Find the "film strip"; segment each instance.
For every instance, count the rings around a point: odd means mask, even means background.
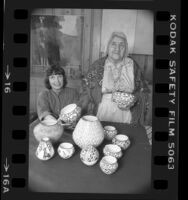
[[[179,114],[178,106],[179,102],[179,79],[180,57],[180,3],[178,0],[168,1],[114,1],[89,2],[57,1],[39,1],[25,2],[21,0],[17,0],[14,2],[7,0],[4,4],[4,28],[3,61],[3,84],[2,107],[2,144],[1,185],[1,195],[2,199],[22,198],[34,198],[43,199],[45,198],[58,199],[62,198],[67,199],[87,199],[85,198],[95,199],[177,199],[178,191],[178,153],[179,137],[178,132],[179,124],[178,120]],[[151,10],[154,14],[154,31],[153,36],[154,40],[153,49],[153,84],[152,107],[152,147],[151,170],[151,183],[149,191],[143,194],[112,194],[82,193],[76,193],[73,191],[69,193],[49,193],[48,189],[43,193],[30,191],[28,171],[29,167],[29,134],[30,112],[29,108],[30,88],[30,48],[31,42],[30,38],[31,18],[31,13],[37,8],[56,8],[60,9],[69,8],[77,9],[81,8],[92,9],[132,9]]]

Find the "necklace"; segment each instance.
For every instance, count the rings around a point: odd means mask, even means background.
[[[122,63],[119,67],[111,66],[111,70],[114,83],[115,82],[117,82],[120,78],[123,66]]]

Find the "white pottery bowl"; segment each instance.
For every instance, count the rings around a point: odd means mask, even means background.
[[[112,143],[117,145],[123,149],[124,150],[126,150],[130,145],[130,141],[128,136],[127,135],[119,134],[117,135],[112,139]]]
[[[108,140],[112,140],[115,136],[116,134],[117,136],[117,131],[115,127],[113,126],[105,126],[104,129],[105,138]]]
[[[96,164],[99,158],[99,153],[97,149],[95,147],[91,146],[88,146],[86,147],[81,150],[80,157],[81,161],[88,166],[92,166],[92,165]]]
[[[112,144],[109,144],[105,145],[105,146],[103,150],[104,155],[108,156],[112,156],[116,158],[120,158],[122,156],[122,152],[120,147],[118,145]]]
[[[71,124],[77,121],[81,114],[81,108],[79,107],[75,104],[70,104],[66,106],[61,110],[60,115],[60,119],[66,123]]]
[[[84,116],[78,121],[78,122],[73,132],[73,139],[76,144],[81,148],[83,148],[90,145],[96,147],[100,145],[103,142],[104,138],[104,130],[100,122],[96,116],[88,115]]]
[[[99,165],[100,165],[101,170],[106,174],[108,175],[112,174],[117,170],[118,166],[117,159],[115,157],[111,156],[104,156],[101,160]]]
[[[58,150],[57,150],[60,157],[64,159],[68,159],[69,158],[74,154],[75,150],[74,146],[73,145],[73,144],[65,142],[63,143],[61,143],[58,148]]]
[[[136,101],[136,97],[133,94],[124,92],[114,92],[112,95],[112,101],[113,101],[118,104],[118,106],[119,108],[128,109],[134,105]]]
[[[46,137],[44,138],[42,138],[37,148],[36,152],[36,156],[41,160],[48,160],[53,157],[53,156],[55,152],[51,142],[50,143],[50,139]]]

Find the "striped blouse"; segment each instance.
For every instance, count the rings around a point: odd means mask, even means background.
[[[39,119],[41,120],[48,115],[52,115],[56,118],[58,118],[61,110],[64,107],[69,104],[74,103],[78,104],[79,100],[79,95],[77,91],[75,89],[66,87],[67,88],[63,88],[59,94],[57,94],[51,89],[49,90],[47,89],[41,92],[38,97],[37,102],[37,111]]]

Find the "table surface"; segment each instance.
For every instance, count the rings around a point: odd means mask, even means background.
[[[147,136],[144,127],[140,126],[134,127],[126,124],[102,122],[102,125],[111,125],[115,126],[119,134],[125,134],[129,136],[131,143],[130,147],[125,151],[123,151],[123,156],[118,161],[119,166],[117,171],[113,174],[107,175],[102,172],[99,166],[99,162],[103,155],[102,150],[106,144],[111,142],[105,140],[98,148],[100,155],[99,161],[93,166],[87,166],[80,161],[80,149],[75,145],[76,150],[73,156],[66,160],[63,159],[58,155],[57,150],[58,145],[62,142],[69,142],[74,143],[72,139],[72,131],[65,131],[59,143],[58,142],[54,147],[56,153],[54,157],[47,161],[40,161],[35,155],[38,144],[33,134],[33,128],[40,122],[37,120],[30,125],[29,154],[29,190],[37,192],[52,192],[75,193],[105,193],[128,194],[138,194],[145,193],[150,189],[151,179],[151,147],[148,142]]]

